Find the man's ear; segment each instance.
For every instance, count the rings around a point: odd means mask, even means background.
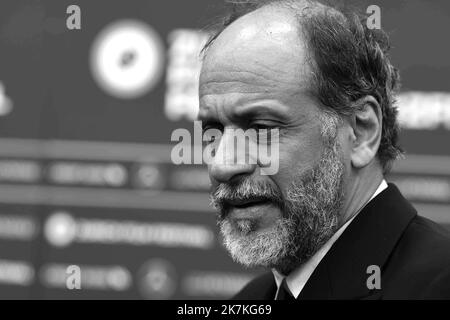
[[[353,167],[358,168],[362,168],[368,165],[376,156],[380,144],[382,132],[382,114],[380,105],[373,96],[367,96],[355,102],[357,110],[351,119],[350,123],[352,127],[354,136],[352,137],[351,162]]]

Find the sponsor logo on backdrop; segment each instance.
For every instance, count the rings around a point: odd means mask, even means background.
[[[53,263],[43,265],[39,271],[39,277],[41,282],[45,287],[72,290],[98,290],[122,292],[130,289],[133,280],[130,272],[126,267],[119,265],[74,265]]]
[[[164,62],[164,51],[162,42],[158,34],[150,25],[138,20],[119,20],[108,25],[98,34],[91,48],[90,63],[92,74],[96,82],[106,93],[117,98],[130,99],[141,97],[150,91],[159,81],[163,70]]]
[[[6,95],[5,88],[2,82],[0,82],[0,116],[4,116],[8,114],[12,111],[13,105],[13,103],[11,99]]]
[[[163,259],[157,258],[148,261],[139,269],[139,280],[138,282],[140,291],[143,297],[150,300],[159,299],[168,299],[173,296],[177,288],[177,274],[174,266],[169,262]]]
[[[23,286],[27,286],[31,285],[34,281],[35,277],[35,271],[33,267],[29,262],[3,259],[0,259],[0,284],[14,285]]]
[[[65,247],[72,243],[76,236],[77,230],[77,226],[76,222],[73,217],[69,214],[65,212],[56,212],[49,217],[46,222],[44,228],[44,234],[48,242],[52,245],[58,247]]]
[[[208,39],[208,33],[199,30],[191,29],[176,29],[171,32],[168,37],[169,48],[168,51],[168,59],[166,77],[165,114],[170,121],[176,121],[184,119],[190,120],[194,120],[197,116],[199,106],[198,91],[198,86],[201,63],[200,53],[201,49]]]
[[[399,122],[402,128],[412,130],[434,130],[440,128],[450,130],[450,93],[446,92],[427,92],[412,91],[402,93],[398,96],[399,114]]]
[[[184,247],[202,249],[210,249],[215,244],[215,237],[213,231],[206,226],[193,224],[162,222],[144,222],[140,221],[85,218],[77,217],[76,219],[70,214],[66,212],[54,212],[47,220],[44,227],[44,233],[47,240],[51,245],[58,247],[66,247],[73,243],[79,243],[118,244],[139,246],[146,245],[155,245],[163,247]]]

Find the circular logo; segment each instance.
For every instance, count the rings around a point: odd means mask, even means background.
[[[149,25],[137,20],[120,20],[107,26],[102,30],[94,41],[91,49],[90,64],[93,76],[98,85],[109,94],[115,97],[129,99],[140,97],[148,92],[157,82],[160,78],[162,73],[164,62],[164,52],[162,43],[157,33]]]
[[[74,239],[76,235],[77,227],[76,222],[71,215],[64,212],[57,212],[49,217],[46,222],[44,228],[44,232],[45,236],[49,243],[55,246],[59,247],[63,247],[69,245]]]
[[[6,95],[4,86],[2,82],[0,82],[0,116],[3,116],[8,114],[12,111],[13,105],[12,100]]]
[[[167,299],[173,296],[176,290],[176,271],[172,264],[165,260],[161,259],[153,259],[150,260],[142,266],[139,272],[140,283],[139,284],[141,293],[146,299],[159,300]]]
[[[131,285],[132,281],[132,277],[129,271],[123,267],[119,266],[115,267],[114,267],[110,270],[109,271],[106,276],[106,280],[109,285],[110,288],[117,291],[123,291],[128,289]]]
[[[165,182],[164,178],[164,174],[161,167],[157,165],[149,164],[140,164],[136,171],[135,178],[135,183],[138,187],[142,188],[157,189],[163,189]]]

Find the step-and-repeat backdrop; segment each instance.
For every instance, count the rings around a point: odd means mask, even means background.
[[[221,12],[221,0],[168,0],[86,1],[9,0],[0,2],[0,298],[52,298],[215,299],[228,298],[261,270],[246,270],[232,262],[222,247],[208,196],[209,181],[204,165],[176,166],[170,162],[171,134],[175,128],[191,128],[198,107],[197,84],[200,63],[198,53],[208,36],[204,28]],[[390,32],[393,44],[392,57],[403,73],[403,89],[399,98],[402,141],[408,156],[396,164],[389,180],[395,182],[423,215],[450,226],[450,44],[443,37],[450,28],[450,6],[443,1],[379,1],[382,26]],[[67,278],[77,273],[77,267],[81,272],[81,289],[71,286]]]

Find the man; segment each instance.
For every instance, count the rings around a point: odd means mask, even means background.
[[[381,30],[368,30],[364,21],[353,14],[315,1],[298,0],[260,1],[239,2],[222,27],[205,47],[200,80],[200,118],[205,130],[216,129],[222,132],[216,153],[223,155],[209,164],[209,172],[212,183],[212,201],[219,211],[218,219],[225,245],[234,260],[248,267],[262,266],[272,270],[249,283],[235,298],[242,299],[399,299],[450,298],[450,237],[440,226],[420,216],[393,184],[387,184],[384,177],[400,150],[397,144],[398,129],[393,95],[398,85],[398,74],[387,56],[387,37]],[[279,170],[273,175],[262,175],[263,166],[259,163],[236,163],[223,145],[234,129],[276,129],[279,133]]]

